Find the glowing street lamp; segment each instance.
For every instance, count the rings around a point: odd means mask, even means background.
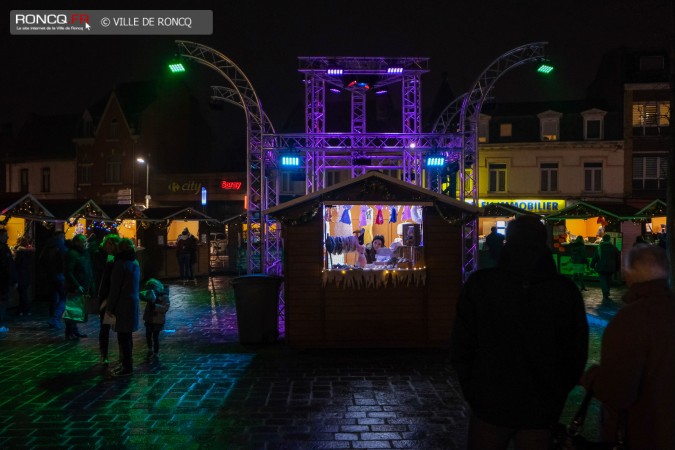
[[[145,205],[146,209],[149,208],[150,202],[151,197],[149,193],[149,179],[150,167],[149,162],[147,162],[144,158],[138,157],[137,160],[138,163],[147,165],[146,166],[146,186]]]

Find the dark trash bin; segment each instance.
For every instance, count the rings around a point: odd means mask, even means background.
[[[237,277],[231,280],[234,290],[239,339],[241,344],[251,344],[272,343],[276,341],[279,335],[278,326],[278,309],[279,289],[283,280],[280,276],[260,274],[251,274]]]

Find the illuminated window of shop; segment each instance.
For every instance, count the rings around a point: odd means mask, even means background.
[[[632,125],[634,129],[634,133],[646,135],[651,134],[660,133],[661,129],[669,128],[670,122],[670,101],[638,101],[632,103]]]
[[[489,192],[506,192],[506,164],[498,163],[491,163],[488,165],[489,173],[489,184],[488,188]]]
[[[502,123],[499,128],[500,132],[500,137],[511,137],[512,135],[512,124],[510,123]]]
[[[602,162],[585,162],[584,165],[584,192],[602,192]]]
[[[558,163],[540,163],[540,173],[541,181],[540,188],[541,192],[556,192],[558,189]]]
[[[41,169],[41,192],[46,193],[50,192],[51,190],[51,175],[50,168],[46,167]]]
[[[604,138],[604,118],[607,112],[597,109],[593,109],[582,112],[581,114],[584,120],[584,140],[599,140]]]
[[[491,116],[481,114],[479,119],[478,130],[478,143],[485,143],[489,142],[489,125]]]
[[[540,131],[541,135],[540,137],[542,141],[556,141],[560,139],[559,133],[560,133],[559,129],[560,119],[563,114],[553,111],[547,111],[537,115],[540,121]]]
[[[21,169],[20,172],[20,184],[19,188],[20,192],[24,193],[29,191],[29,170],[27,169]]]
[[[78,164],[78,185],[91,185],[91,173],[92,163],[84,163],[82,164]]]
[[[122,163],[120,155],[111,155],[106,158],[105,175],[105,183],[121,183],[121,169]]]
[[[633,158],[632,183],[633,190],[652,190],[665,189],[667,186],[667,156],[642,156]]]

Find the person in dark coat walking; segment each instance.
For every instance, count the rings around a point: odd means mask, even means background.
[[[502,250],[504,245],[505,237],[503,234],[499,233],[497,227],[493,226],[490,233],[486,236],[485,241],[485,245],[489,252],[491,263],[489,267],[495,267],[497,264]]]
[[[86,237],[82,234],[76,234],[71,241],[71,247],[66,255],[65,272],[66,294],[71,296],[84,295],[88,296],[92,295],[93,279],[90,258],[86,248]],[[65,325],[65,339],[77,341],[80,338],[85,338],[88,336],[80,332],[77,323],[69,319],[64,319]]]
[[[48,287],[51,299],[50,310],[50,318],[47,323],[49,327],[59,329],[63,328],[61,318],[64,312],[66,299],[65,274],[65,257],[68,251],[65,241],[65,233],[62,231],[56,231],[52,237],[47,240],[45,247],[40,254],[38,262],[39,272],[43,274],[49,286]]]
[[[11,287],[16,284],[17,277],[15,263],[10,249],[7,244],[8,238],[8,234],[6,229],[0,229],[0,332],[8,332],[9,328],[5,326],[6,314],[7,308],[9,301]]]
[[[572,278],[578,286],[580,291],[586,291],[584,276],[586,268],[588,265],[588,259],[586,251],[586,246],[582,236],[577,236],[574,242],[570,243],[568,247],[572,266]]]
[[[133,374],[132,356],[133,352],[133,344],[132,333],[138,330],[139,326],[140,312],[139,287],[140,283],[140,269],[133,242],[127,238],[122,238],[119,245],[119,251],[115,259],[110,281],[110,290],[106,309],[106,313],[115,316],[116,320],[115,327],[118,337],[119,348],[122,353],[122,365],[113,372],[113,376],[128,376]]]
[[[111,325],[104,322],[105,313],[108,301],[111,283],[111,277],[119,245],[121,238],[115,234],[109,234],[104,237],[100,245],[99,258],[102,254],[106,254],[106,261],[103,268],[101,279],[97,294],[99,301],[99,317],[100,321],[99,338],[100,362],[103,366],[109,366],[109,340]]]
[[[14,249],[14,257],[17,273],[17,287],[19,298],[19,316],[31,316],[32,299],[29,292],[30,288],[33,284],[34,278],[35,250],[26,236],[22,236],[18,242]]]
[[[468,449],[505,449],[512,438],[517,448],[548,449],[551,442],[551,426],[557,423],[567,397],[580,378],[586,363],[588,347],[588,329],[583,298],[572,280],[558,273],[548,246],[546,229],[536,217],[520,216],[508,224],[505,243],[496,268],[481,269],[473,273],[461,289],[451,341],[451,362],[456,370],[464,396],[471,408],[468,442]]]
[[[603,295],[603,300],[610,300],[610,289],[613,275],[620,269],[620,254],[617,248],[612,244],[610,235],[605,234],[603,238],[591,260],[591,267],[598,271],[601,290]]]
[[[619,415],[625,415],[624,424],[627,449],[675,449],[675,353],[675,298],[668,282],[670,268],[666,251],[657,246],[643,245],[631,248],[628,253],[623,270],[624,278],[629,288],[623,298],[625,304],[609,322],[602,337],[600,364],[589,369],[583,381],[583,385],[594,392],[595,397],[603,402],[602,439],[615,442]]]

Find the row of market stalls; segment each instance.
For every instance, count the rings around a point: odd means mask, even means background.
[[[564,274],[571,274],[571,263],[569,259],[569,246],[579,235],[583,238],[589,259],[593,256],[603,235],[609,235],[612,243],[620,250],[631,246],[639,239],[649,243],[658,244],[664,237],[666,222],[666,202],[657,199],[641,209],[619,202],[592,202],[580,201],[549,214],[539,214],[508,204],[493,203],[485,206],[480,216],[481,228],[487,235],[491,226],[497,226],[502,233],[508,221],[522,214],[534,215],[543,219],[549,228],[554,255],[559,271]],[[597,273],[588,266],[585,275],[590,278],[597,277]],[[484,256],[485,252],[481,250],[481,261],[485,260]]]
[[[99,243],[104,235],[113,232],[123,237],[132,239],[136,245],[143,277],[174,278],[179,276],[175,245],[178,236],[186,228],[199,242],[196,261],[194,267],[196,276],[208,275],[210,269],[211,229],[219,229],[220,222],[193,208],[187,207],[161,207],[142,209],[127,205],[99,205],[92,200],[38,200],[31,194],[1,194],[0,199],[2,206],[0,213],[0,225],[8,230],[8,244],[11,248],[25,235],[37,251],[38,256],[46,241],[57,231],[64,231],[68,240],[76,234],[97,235]]]

